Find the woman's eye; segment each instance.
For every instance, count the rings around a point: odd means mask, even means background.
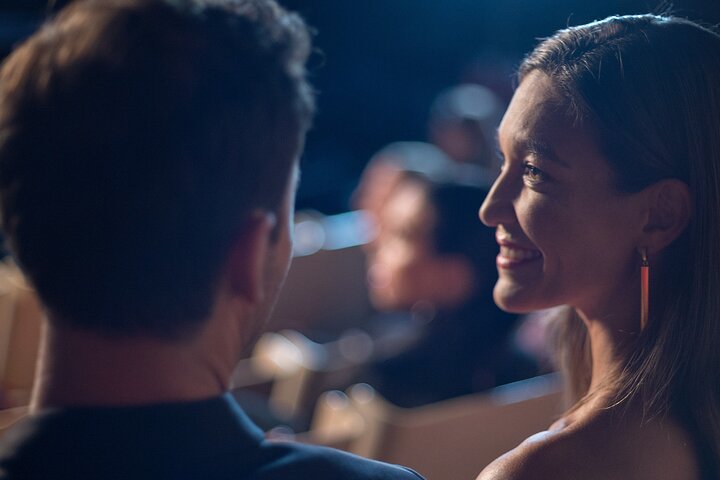
[[[523,176],[531,182],[536,183],[544,181],[546,178],[544,173],[538,168],[528,162],[524,162],[524,171]]]

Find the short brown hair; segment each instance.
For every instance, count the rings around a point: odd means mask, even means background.
[[[17,49],[5,63],[0,75],[0,189],[3,222],[11,247],[53,316],[79,327],[110,334],[174,335],[198,323],[209,313],[217,277],[232,242],[252,209],[278,210],[290,172],[313,113],[313,95],[303,67],[309,52],[309,34],[302,20],[269,0],[214,1],[210,0],[88,0],[73,3]]]

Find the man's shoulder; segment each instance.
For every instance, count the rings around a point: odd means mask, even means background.
[[[202,402],[155,407],[84,409],[41,414],[27,419],[7,434],[0,445],[0,478],[71,478],[60,472],[73,473],[73,478],[193,479],[198,478],[225,480],[276,480],[294,478],[376,480],[417,480],[423,478],[403,467],[370,460],[329,448],[290,442],[275,442],[264,439],[261,431],[226,397]],[[67,432],[75,433],[74,442],[66,442]]]
[[[291,478],[336,479],[379,480],[418,480],[424,478],[407,468],[364,458],[345,452],[330,448],[290,442],[265,442],[262,449],[269,453],[267,462],[257,469],[257,480],[263,480]]]

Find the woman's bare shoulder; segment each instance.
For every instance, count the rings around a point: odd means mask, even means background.
[[[517,447],[494,461],[481,472],[476,480],[531,480],[552,478],[556,480],[583,478],[587,480],[613,478],[693,480],[699,478],[696,460],[687,437],[677,426],[663,422],[652,422],[641,427],[624,425],[605,425],[599,421],[558,431],[541,432],[529,438]]]
[[[558,461],[565,457],[563,444],[564,444],[563,436],[553,432],[546,431],[534,435],[530,437],[517,447],[498,458],[486,467],[477,478],[477,480],[528,480],[552,478],[557,479],[563,478],[558,476]]]

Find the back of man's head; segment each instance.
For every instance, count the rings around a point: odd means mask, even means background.
[[[174,336],[193,329],[210,311],[217,279],[232,244],[253,211],[277,211],[314,108],[312,93],[306,81],[304,67],[309,49],[308,33],[300,18],[281,9],[271,0],[202,1],[180,0],[82,0],[72,4],[9,56],[0,74],[0,193],[3,225],[10,239],[11,247],[55,321],[107,335],[136,335]]]

